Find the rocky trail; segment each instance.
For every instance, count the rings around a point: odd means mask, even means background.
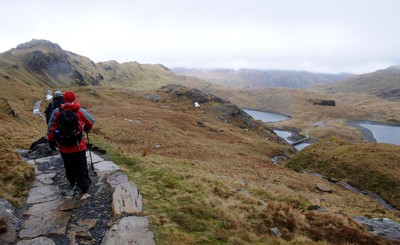
[[[31,188],[25,205],[17,211],[5,201],[0,203],[0,211],[7,215],[8,227],[14,227],[0,236],[0,244],[34,245],[69,244],[155,244],[153,233],[149,229],[149,222],[147,217],[140,215],[142,208],[142,198],[135,184],[129,181],[126,175],[119,171],[119,167],[111,161],[105,161],[98,155],[92,152],[93,170],[89,171],[92,184],[89,192],[91,196],[85,200],[81,200],[81,193],[71,188],[65,176],[65,172],[61,156],[55,152],[51,152],[46,143],[35,145],[33,151],[21,150],[20,153],[24,160],[35,167],[35,180]],[[91,162],[88,151],[87,153],[89,167]]]

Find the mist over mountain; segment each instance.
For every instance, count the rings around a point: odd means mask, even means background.
[[[234,88],[248,89],[255,88],[285,87],[292,88],[307,88],[317,84],[323,84],[336,82],[352,76],[352,74],[344,73],[337,74],[315,73],[304,71],[276,70],[238,69],[240,70],[226,69],[198,69],[176,68],[170,69],[179,74],[198,77],[214,84],[228,86]]]
[[[374,95],[381,98],[394,101],[400,101],[400,66],[392,66],[385,69],[381,69],[374,72],[350,77],[342,81],[335,83],[331,84],[319,85],[312,88],[313,90],[322,92],[331,93],[349,93],[353,92],[358,93],[362,93]]]

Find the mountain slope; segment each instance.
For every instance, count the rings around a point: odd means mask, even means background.
[[[17,77],[25,83],[49,88],[71,86],[69,85],[79,86],[92,85],[96,86],[107,85],[129,88],[134,87],[137,89],[154,89],[170,83],[181,84],[199,84],[203,82],[198,79],[184,76],[180,76],[170,71],[162,65],[145,65],[134,62],[129,62],[120,64],[115,61],[101,62],[96,64],[88,58],[62,49],[59,45],[45,40],[34,40],[19,45],[15,48],[0,54],[0,71],[11,76]]]
[[[345,93],[349,93],[353,92],[358,93],[365,93],[374,95],[384,99],[396,101],[400,101],[400,66],[392,66],[385,69],[378,70],[374,72],[351,77],[339,82],[327,85],[319,85],[312,88],[313,90],[323,92],[332,93],[336,93],[340,92]]]
[[[176,85],[164,86],[158,89],[153,88],[168,81],[175,80],[179,83],[185,81],[160,65],[142,65],[132,62],[122,64],[107,62],[91,65],[89,60],[77,57],[68,52],[65,64],[70,65],[75,69],[88,67],[88,75],[100,73],[103,77],[99,86],[73,86],[57,87],[63,90],[73,90],[82,106],[87,109],[97,122],[90,134],[91,143],[105,152],[104,159],[113,161],[136,183],[143,196],[144,214],[149,216],[157,241],[162,244],[333,244],[361,243],[366,244],[390,244],[390,242],[374,235],[352,220],[353,216],[387,217],[395,219],[399,217],[397,213],[382,208],[379,203],[366,196],[362,196],[306,173],[298,173],[279,165],[294,154],[293,147],[285,143],[264,124],[252,119],[233,103],[193,88]],[[39,75],[25,68],[26,61],[8,57],[6,68],[12,68],[13,63],[18,65],[17,72],[11,74],[1,71],[0,110],[0,151],[0,164],[19,163],[15,148],[27,148],[32,142],[46,133],[45,121],[32,113],[33,104],[40,99],[44,99],[48,88],[61,85],[53,73],[39,69]],[[271,228],[278,228],[283,237],[275,237],[271,232]],[[329,189],[332,193],[323,193],[315,187],[322,185]],[[20,202],[27,193],[20,189],[17,194]],[[70,79],[59,65],[61,76]],[[278,164],[272,160],[276,156],[283,160]],[[29,180],[32,170],[26,174],[25,185]],[[199,102],[201,107],[195,107],[193,102]],[[43,75],[44,83],[38,77]],[[43,102],[41,111],[47,103]]]
[[[194,76],[214,84],[228,86],[234,88],[263,88],[278,87],[301,88],[307,88],[313,85],[323,83],[330,83],[341,80],[350,76],[350,74],[332,74],[312,73],[304,71],[267,70],[243,69],[236,70],[224,69],[203,70],[197,69],[189,69],[177,68],[172,70],[177,73],[190,76]]]
[[[61,49],[60,45],[44,40],[33,40],[19,45],[15,48],[1,54],[0,57],[0,69],[4,72],[17,77],[27,83],[35,83],[47,86],[88,85],[99,85],[103,77],[96,70],[95,64],[91,60],[87,58]]]

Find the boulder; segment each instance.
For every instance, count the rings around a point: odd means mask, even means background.
[[[103,162],[99,162],[93,165],[95,173],[100,177],[102,178],[103,177],[110,173],[120,170],[119,166],[114,163],[111,161],[101,161]]]
[[[128,216],[130,217],[125,217],[121,219],[118,223],[113,225],[106,233],[102,240],[101,245],[111,245],[130,244],[151,245],[155,245],[154,235],[149,229],[149,223],[147,217]]]
[[[117,186],[114,191],[112,197],[112,209],[114,214],[118,216],[124,214],[139,214],[142,210],[142,196],[139,192],[136,186],[131,182],[126,182]]]
[[[15,209],[7,200],[0,198],[0,216],[3,221],[4,221],[6,227],[2,232],[0,235],[0,244],[8,244],[14,241],[16,237],[16,228],[18,220],[18,218],[14,215]]]
[[[163,98],[159,95],[155,94],[147,94],[146,93],[145,98],[153,102],[154,103],[160,102],[159,101]]]

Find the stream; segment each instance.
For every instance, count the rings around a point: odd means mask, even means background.
[[[290,118],[289,116],[284,115],[276,113],[270,112],[259,111],[255,110],[245,109],[244,111],[257,120],[261,120],[261,121],[266,123],[271,122],[277,122],[286,120]],[[293,134],[292,132],[284,130],[273,130],[278,136],[284,139],[287,143],[291,144],[295,143],[294,141],[290,140],[290,139]],[[309,143],[302,143],[294,145],[295,148],[299,151],[310,145]]]

